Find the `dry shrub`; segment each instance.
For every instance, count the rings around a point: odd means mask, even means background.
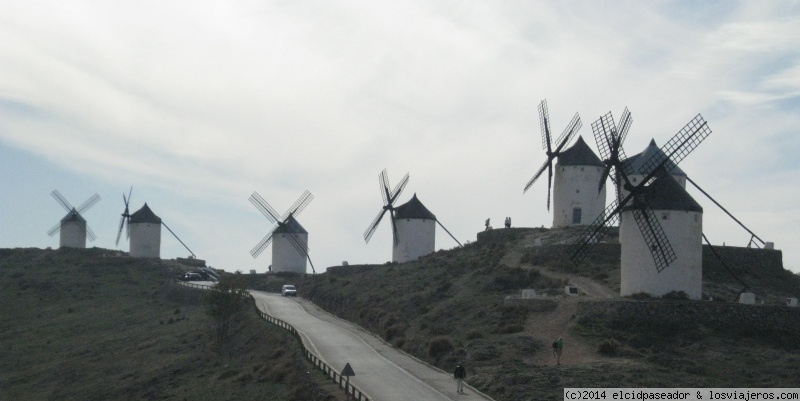
[[[438,358],[451,352],[455,349],[455,347],[450,337],[444,336],[434,337],[429,343],[428,350],[428,355],[433,358]]]

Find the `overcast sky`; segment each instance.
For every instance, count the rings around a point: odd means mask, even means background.
[[[382,205],[377,176],[386,167],[393,186],[407,171],[411,177],[400,204],[415,194],[460,241],[473,241],[488,217],[497,228],[508,215],[516,227],[551,226],[544,179],[523,195],[524,185],[544,160],[536,105],[544,98],[548,101],[553,131],[560,134],[576,111],[584,123],[579,133],[596,150],[590,126],[600,115],[629,107],[634,121],[624,149],[629,156],[641,152],[652,138],[661,146],[699,112],[714,132],[679,166],[765,241],[774,241],[789,269],[799,272],[800,178],[800,4],[796,1],[675,1],[671,2],[609,1],[334,1],[68,1],[0,0],[0,247],[58,247],[58,238],[45,234],[66,213],[48,194],[56,187],[75,206],[96,192],[104,199],[83,215],[99,238],[90,245],[113,249],[124,193],[133,185],[131,212],[147,203],[199,256],[220,269],[264,272],[272,261],[270,248],[254,260],[248,252],[273,227],[246,199],[256,190],[281,214],[307,189],[316,197],[297,219],[309,232],[310,255],[318,271],[342,263],[383,263],[391,258],[391,227],[385,219],[368,245],[361,236]],[[704,208],[704,232],[713,243],[745,246],[751,237],[691,186],[687,189]],[[162,257],[187,256],[187,252],[164,230],[162,234]],[[457,245],[437,227],[437,250]]]

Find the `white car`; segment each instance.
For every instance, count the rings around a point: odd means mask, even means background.
[[[289,296],[296,296],[297,291],[294,285],[283,285],[281,292],[282,292],[282,296],[286,297]]]

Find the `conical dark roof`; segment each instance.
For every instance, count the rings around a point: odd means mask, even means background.
[[[144,206],[130,216],[129,224],[146,223],[151,223],[160,224],[161,220],[158,216],[153,213],[145,202]]]
[[[563,166],[593,166],[604,167],[604,165],[597,155],[595,154],[581,136],[579,137],[573,146],[563,151],[559,154],[557,164]]]
[[[286,225],[280,225],[274,232],[274,234],[284,233],[288,233],[301,234],[309,234],[298,221],[291,215],[288,220]]]
[[[671,175],[662,175],[646,189],[644,198],[652,210],[667,210],[703,212],[703,208],[691,196]],[[631,210],[633,202],[629,202],[623,210]]]
[[[656,144],[653,138],[644,151],[636,155],[627,158],[623,163],[630,166],[634,172],[634,174],[639,174],[644,175],[649,174],[649,171],[645,172],[644,169],[644,165],[654,154],[658,153],[662,155],[662,157],[666,158],[666,156]],[[686,173],[671,161],[668,161],[665,165],[666,168],[671,168],[670,174],[676,176],[687,176]]]
[[[62,223],[70,222],[74,221],[81,222],[86,222],[86,220],[77,212],[75,208],[74,208],[66,214],[61,220]]]
[[[411,200],[406,203],[395,208],[395,212],[394,215],[396,219],[417,219],[436,220],[435,215],[428,210],[418,199],[415,193]]]

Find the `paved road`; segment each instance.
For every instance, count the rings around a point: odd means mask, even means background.
[[[259,309],[294,326],[300,332],[306,346],[330,366],[339,371],[349,362],[352,366],[356,375],[349,380],[373,400],[380,401],[437,400],[491,400],[465,385],[466,394],[456,394],[455,382],[450,374],[441,371],[417,360],[393,348],[375,336],[346,321],[336,318],[305,300],[294,298],[284,298],[278,294],[255,291],[251,291]]]

